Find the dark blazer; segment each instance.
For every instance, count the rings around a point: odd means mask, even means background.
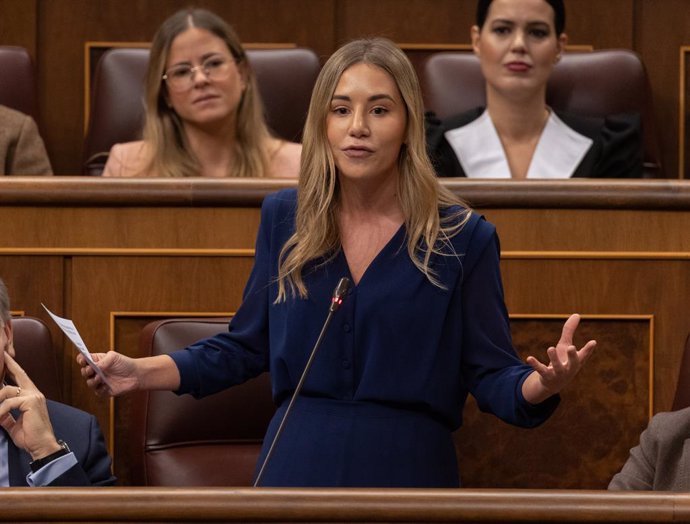
[[[608,490],[625,490],[690,491],[690,407],[681,410],[656,414],[640,437],[639,445],[631,449],[629,458],[620,472],[615,475],[608,486]]]
[[[103,437],[95,417],[85,412],[67,405],[48,400],[48,411],[56,437],[66,442],[77,458],[78,463],[51,483],[51,486],[102,486],[113,485],[116,480],[111,471],[111,461],[106,449]],[[15,446],[8,436],[9,467],[10,486],[27,486],[26,476],[30,471],[31,457],[27,452]]]
[[[625,114],[613,115],[606,118],[583,117],[555,111],[556,115],[569,127],[579,133],[593,140],[593,144],[574,172],[573,177],[606,178],[641,178],[643,174],[643,148],[640,116],[636,114]],[[440,121],[433,113],[426,113],[427,148],[438,177],[466,177],[465,173],[454,151],[443,134],[447,131],[465,126],[481,116],[486,108],[480,107]]]

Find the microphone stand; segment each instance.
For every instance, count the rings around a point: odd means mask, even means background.
[[[258,487],[264,471],[275,448],[277,442],[283,430],[294,403],[302,387],[315,356],[322,342],[322,340],[334,314],[342,304],[349,289],[350,283],[349,278],[343,277],[339,281],[333,293],[327,317],[302,373],[274,437],[254,483],[252,487]]]

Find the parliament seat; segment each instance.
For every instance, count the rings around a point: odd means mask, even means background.
[[[0,46],[0,69],[3,79],[0,83],[0,104],[4,105],[36,118],[36,104],[35,75],[31,58],[28,52],[25,48],[14,46]]]
[[[30,317],[13,317],[12,321],[14,345],[16,353],[16,360],[47,399],[62,401],[62,392],[58,375],[56,354],[53,347],[51,334],[45,323],[41,319]]]
[[[88,175],[101,175],[110,149],[115,143],[127,142],[140,139],[144,117],[144,81],[148,66],[149,50],[140,48],[113,48],[104,53],[97,65],[92,88],[89,121],[84,147],[84,172]],[[278,136],[291,141],[300,141],[313,86],[320,70],[319,58],[314,51],[304,48],[281,48],[277,49],[246,49],[248,60],[255,74],[263,102],[268,125]]]
[[[566,52],[554,69],[547,86],[547,102],[553,109],[584,116],[601,117],[617,113],[636,112],[641,115],[644,146],[644,173],[647,178],[663,178],[660,149],[657,134],[650,86],[645,67],[638,55],[629,50],[601,50],[589,52]],[[485,85],[478,58],[470,52],[439,52],[428,57],[422,66],[422,71],[420,76],[426,109],[434,112],[442,119],[486,104]]]
[[[243,384],[199,400],[188,395],[178,396],[171,392],[158,391],[139,393],[140,397],[134,403],[131,424],[133,441],[128,451],[132,470],[131,479],[133,484],[151,486],[250,486],[265,431],[274,412],[268,372]],[[158,321],[148,324],[142,331],[140,339],[140,355],[151,356],[166,354],[227,329],[228,319],[183,319],[177,318]]]

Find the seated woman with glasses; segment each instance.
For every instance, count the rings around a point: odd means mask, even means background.
[[[192,176],[215,177],[298,177],[301,145],[280,139],[270,133],[263,116],[263,109],[255,78],[239,40],[233,29],[218,16],[204,9],[186,9],[177,12],[163,23],[153,39],[146,82],[146,114],[142,141],[113,145],[102,176],[160,176],[175,177]]]

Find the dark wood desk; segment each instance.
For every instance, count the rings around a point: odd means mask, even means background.
[[[364,489],[350,490],[218,488],[193,489],[131,488],[2,488],[0,492],[0,522],[167,522],[240,522],[244,523],[303,522],[433,523],[441,522],[524,523],[593,523],[690,522],[690,495],[666,493],[612,493],[596,491],[442,490],[386,490]]]
[[[690,330],[690,183],[682,181],[647,181],[483,182],[443,181],[497,225],[502,245],[502,269],[516,346],[520,353],[540,355],[557,338],[563,319],[573,311],[584,315],[579,339],[597,338],[599,349],[577,381],[563,394],[563,406],[544,427],[529,431],[508,428],[468,406],[465,427],[457,433],[464,484],[477,487],[602,488],[625,459],[652,412],[671,408],[684,337]],[[295,184],[291,181],[263,180],[120,180],[74,177],[0,178],[0,220],[5,226],[0,243],[0,273],[10,288],[14,310],[47,319],[39,303],[74,320],[92,351],[114,348],[136,357],[139,330],[146,322],[163,317],[229,315],[239,307],[243,286],[250,270],[261,202],[266,193]],[[97,415],[119,464],[127,459],[118,455],[118,440],[129,438],[126,413],[119,402],[97,399],[84,385],[73,360],[75,352],[54,327],[64,380],[64,399]]]

